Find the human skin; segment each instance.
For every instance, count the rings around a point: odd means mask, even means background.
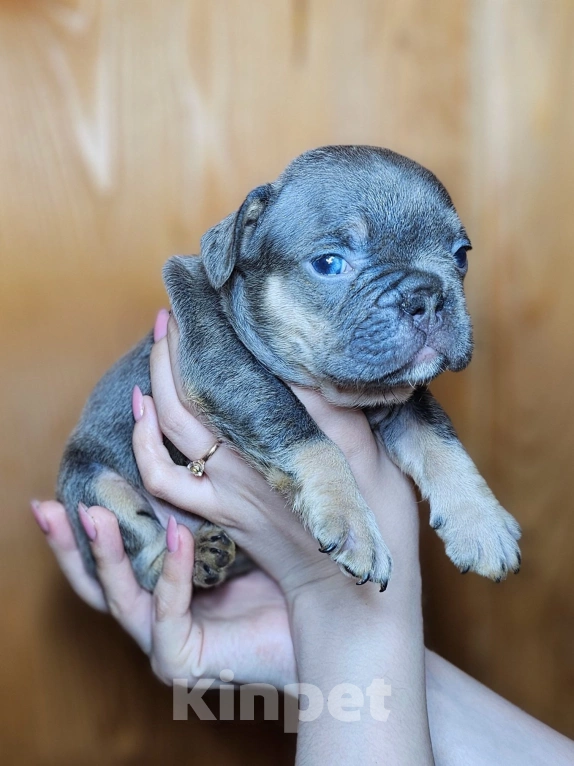
[[[37,505],[36,516],[69,579],[81,596],[97,608],[108,608],[150,656],[153,669],[161,679],[217,677],[222,668],[233,667],[237,682],[265,681],[281,686],[296,680],[316,684],[326,696],[336,684],[349,681],[365,691],[374,678],[385,678],[394,690],[385,702],[391,712],[386,722],[374,721],[365,709],[359,723],[343,723],[326,714],[299,727],[298,763],[373,762],[375,758],[403,764],[432,762],[425,694],[425,670],[418,556],[418,510],[411,486],[384,454],[360,411],[335,408],[310,391],[295,391],[322,429],[342,449],[393,553],[395,567],[388,591],[381,595],[371,583],[360,587],[340,573],[331,560],[321,554],[285,504],[250,466],[225,446],[209,459],[207,474],[199,480],[171,462],[161,440],[161,431],[186,455],[203,454],[214,442],[213,436],[179,403],[165,335],[166,314],[159,315],[152,361],[153,399],[134,395],[134,448],[147,488],[182,509],[193,511],[226,528],[239,545],[247,550],[262,570],[228,583],[215,591],[192,594],[193,542],[190,532],[170,519],[166,535],[168,547],[163,574],[153,595],[139,589],[124,551],[114,515],[102,508],[92,508],[82,514],[98,566],[101,586],[85,575],[65,514],[57,503]],[[488,762],[480,756],[492,749],[522,755],[519,761],[505,758],[503,763],[525,762],[524,747],[528,746],[528,763],[554,750],[553,763],[560,763],[560,750],[572,759],[571,744],[433,655],[427,652],[427,676],[433,748],[440,763],[460,763],[464,748],[464,762]],[[172,349],[177,341],[177,328],[169,326]]]

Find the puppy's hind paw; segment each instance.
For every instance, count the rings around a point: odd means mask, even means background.
[[[225,581],[229,570],[235,559],[235,544],[221,528],[206,522],[195,534],[195,556],[193,580],[194,586],[204,588],[213,587]]]

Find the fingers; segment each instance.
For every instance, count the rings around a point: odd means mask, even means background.
[[[194,543],[192,535],[187,528],[178,526],[173,516],[171,516],[166,530],[167,550],[164,560],[163,568],[154,592],[154,614],[156,622],[160,624],[164,622],[177,620],[184,617],[188,614],[192,593],[192,583],[194,559]]]
[[[122,626],[136,641],[145,652],[150,651],[151,633],[150,619],[151,609],[151,595],[140,587],[136,580],[130,561],[125,552],[117,520],[109,510],[96,506],[88,509],[80,505],[79,517],[88,537],[97,567],[98,575],[109,610]]]
[[[107,605],[102,589],[97,581],[87,573],[68,518],[64,508],[61,504],[54,501],[40,502],[32,501],[32,510],[37,523],[45,534],[49,545],[53,552],[61,569],[75,592],[88,604],[99,611],[107,611]]]
[[[177,524],[173,515],[169,520],[166,536],[168,548],[164,560],[162,572],[158,580],[153,596],[152,641],[153,648],[152,665],[155,673],[167,683],[173,683],[173,678],[181,676],[182,667],[187,675],[193,675],[193,665],[197,664],[194,658],[200,654],[201,636],[193,634],[194,629],[190,607],[192,596],[192,587],[194,560],[194,539],[186,527]]]
[[[189,410],[181,400],[175,383],[167,337],[161,334],[163,327],[157,328],[160,323],[158,318],[155,335],[156,341],[152,349],[150,357],[150,370],[153,396],[159,421],[160,430],[177,448],[191,459],[202,456],[213,444],[215,439],[213,434],[191,414]]]
[[[164,444],[153,399],[147,396],[142,399],[143,412],[135,424],[132,443],[137,464],[146,490],[151,494],[184,510],[195,513],[211,520],[212,498],[212,489],[206,475],[200,479],[195,479],[185,467],[174,464]],[[181,444],[174,442],[178,448],[183,451]],[[192,417],[187,412],[185,417]]]

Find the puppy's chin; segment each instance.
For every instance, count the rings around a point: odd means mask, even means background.
[[[344,382],[331,379],[322,379],[318,387],[325,398],[330,402],[338,406],[353,407],[384,406],[390,406],[404,403],[411,397],[416,387],[428,383],[446,369],[448,365],[445,356],[432,347],[425,345],[411,358],[409,362],[394,372],[376,380],[367,382]]]
[[[425,385],[429,383],[435,378],[448,368],[448,364],[444,356],[432,348],[425,346],[413,360],[401,377],[413,386]]]
[[[369,388],[350,388],[340,387],[332,383],[323,382],[320,386],[321,393],[329,402],[337,406],[346,407],[390,406],[405,403],[412,395],[415,388],[411,385],[383,388],[376,390]]]
[[[394,385],[401,385],[406,384],[414,386],[426,385],[443,372],[447,370],[457,372],[463,370],[470,361],[470,353],[460,357],[451,357],[445,353],[425,344],[403,368],[391,376],[392,381]]]

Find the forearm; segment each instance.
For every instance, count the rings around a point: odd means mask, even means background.
[[[462,763],[474,766],[503,763],[507,766],[521,766],[526,763],[532,766],[564,766],[574,763],[574,743],[518,708],[437,655],[427,650],[426,655],[427,692],[431,735],[437,764],[452,766]]]
[[[292,600],[290,614],[300,683],[312,684],[320,689],[324,700],[324,710],[316,720],[300,723],[299,730],[297,763],[301,765],[380,762],[421,765],[433,762],[426,709],[424,654],[419,582],[413,577],[408,589],[399,588],[382,595],[372,586],[360,590],[351,582],[321,584],[321,592],[308,592]],[[354,706],[349,700],[344,715],[355,708],[357,721],[340,720],[335,687],[340,684],[351,684],[359,690]],[[329,693],[333,696],[329,710]]]

